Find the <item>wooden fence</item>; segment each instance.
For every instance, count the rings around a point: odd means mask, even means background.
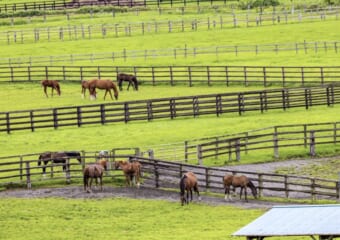
[[[176,20],[139,22],[89,25],[73,25],[53,27],[38,28],[23,30],[10,30],[0,32],[0,43],[5,44],[46,42],[91,39],[113,38],[151,34],[162,33],[166,33],[183,32],[203,30],[223,29],[241,27],[257,27],[267,25],[271,25],[317,21],[321,21],[334,19],[339,20],[339,9],[326,9],[325,11],[314,13],[307,12],[307,13],[291,14],[285,12],[280,15],[277,13],[265,14],[261,13],[243,14],[227,14],[202,18]],[[313,46],[303,46],[309,50],[314,50],[313,52],[321,51],[324,47],[316,42]],[[288,50],[285,44],[274,44],[277,48],[276,53]],[[257,45],[257,53],[265,51],[264,45]],[[239,52],[245,52],[245,46],[236,46],[240,48]],[[227,46],[222,46],[219,54],[223,54],[223,49]],[[254,53],[256,48],[252,48],[247,50]],[[14,25],[14,19],[11,19],[10,25]],[[200,48],[195,49],[199,55]],[[238,51],[233,48],[232,52]]]
[[[198,166],[133,156],[128,157],[136,159],[142,163],[143,181],[143,185],[147,187],[178,189],[178,182],[183,173],[187,171],[193,171],[198,177],[200,190],[222,194],[224,194],[222,182],[222,177],[226,174],[243,174],[248,176],[258,188],[260,197],[276,197],[297,198],[301,199],[310,197],[313,201],[317,198],[339,199],[339,181],[316,178],[304,177],[293,175],[257,173],[244,171],[240,172],[235,171],[231,171],[226,168],[217,168]],[[47,177],[42,177],[42,166],[38,166],[36,159],[5,162],[0,162],[0,184],[5,186],[13,184],[26,185],[28,189],[34,184],[38,184],[44,181],[63,180],[68,184],[72,183],[72,180],[79,181],[82,177],[82,170],[86,164],[93,161],[93,156],[83,157],[81,163],[68,160],[66,166],[70,163],[70,167],[66,167],[66,173],[61,171],[62,164],[49,164],[46,171]],[[115,181],[122,176],[121,171],[117,174],[117,170],[113,169],[113,161],[110,161],[109,168],[104,177],[109,177],[110,181]]]
[[[340,143],[340,122],[333,122],[331,123],[297,124],[291,125],[274,126],[274,127],[251,132],[247,132],[226,136],[219,136],[212,138],[199,139],[185,142],[185,157],[186,159],[193,155],[197,156],[198,163],[203,164],[204,159],[209,159],[223,158],[225,163],[232,160],[240,161],[241,153],[248,154],[248,152],[253,151],[269,149],[273,150],[273,155],[275,158],[279,158],[279,150],[285,148],[293,149],[302,147],[308,150],[310,156],[314,157],[317,152],[317,147],[323,145],[332,145]]]
[[[303,107],[307,109],[311,107],[320,105],[329,106],[336,104],[340,102],[340,86],[334,85],[329,86],[313,87],[305,88],[279,89],[233,93],[227,93],[169,98],[165,98],[123,102],[113,103],[54,108],[5,112],[0,112],[0,132],[5,132],[9,133],[20,130],[29,130],[33,131],[43,128],[52,128],[56,129],[67,126],[77,126],[79,127],[92,124],[105,124],[121,122],[142,121],[148,121],[165,118],[173,119],[181,117],[186,117],[190,116],[195,117],[214,114],[217,116],[224,114],[233,114],[237,113],[240,115],[252,111],[263,112],[274,109],[281,109],[285,110],[291,108]]]
[[[10,67],[0,67],[0,82],[29,82],[40,81],[44,79],[54,79],[62,82],[71,81],[78,82],[95,78],[107,78],[115,80],[118,73],[123,72],[134,74],[142,85],[169,85],[171,86],[184,84],[189,86],[200,85],[212,85],[217,84],[227,86],[232,85],[255,86],[261,85],[265,87],[278,85],[283,87],[292,86],[300,86],[323,85],[340,81],[340,66],[314,66],[310,67],[302,66],[291,67],[279,66],[225,66],[160,66],[156,67],[140,66],[44,66]]]
[[[102,6],[125,7],[140,7],[155,6],[155,7],[179,5],[185,6],[188,4],[194,4],[199,5],[203,3],[207,3],[211,5],[218,3],[222,3],[226,4],[227,0],[164,0],[90,0],[86,1],[82,0],[78,1],[79,0],[56,0],[54,1],[48,1],[36,2],[22,3],[4,4],[0,4],[0,13],[13,13],[21,11],[39,11],[60,10],[64,10],[70,8],[79,8],[85,6],[91,6],[89,7],[98,6]]]
[[[189,47],[186,45],[180,48],[151,49],[139,50],[130,50],[124,49],[121,51],[84,54],[75,54],[51,56],[31,57],[7,58],[0,58],[0,65],[12,67],[21,66],[29,67],[33,65],[50,65],[50,66],[68,63],[73,64],[84,61],[97,62],[107,64],[107,61],[113,62],[118,61],[123,61],[125,62],[132,59],[140,58],[146,61],[149,59],[163,58],[164,57],[176,59],[202,56],[209,55],[215,55],[216,57],[226,55],[231,55],[238,56],[244,53],[251,53],[255,55],[263,53],[271,53],[278,54],[281,52],[293,52],[296,54],[316,54],[320,52],[331,53],[337,54],[339,50],[339,41],[325,42],[305,42],[274,44],[246,45],[195,47]]]

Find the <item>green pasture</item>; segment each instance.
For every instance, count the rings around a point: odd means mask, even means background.
[[[89,199],[66,199],[62,198],[28,199],[0,198],[0,239],[7,239],[196,239],[241,239],[229,236],[234,232],[265,212],[266,210],[236,208],[226,204],[222,206],[212,206],[201,203],[182,207],[179,202],[128,199],[122,198],[93,199],[89,195]],[[51,129],[37,129],[34,133],[27,130],[0,134],[0,157],[5,156],[58,150],[80,150],[91,151],[124,147],[140,147],[148,150],[150,146],[175,143],[182,143],[186,140],[247,131],[278,125],[339,121],[340,106],[314,106],[307,110],[303,108],[258,112],[248,112],[240,116],[236,113],[223,115],[219,117],[215,115],[169,119],[100,125],[88,125],[80,128],[72,127],[63,127],[57,130]],[[340,36],[338,29],[339,20],[321,21],[251,27],[200,29],[196,32],[150,34],[104,39],[97,35],[90,39],[30,43],[2,44],[0,54],[1,58],[93,53],[129,50],[159,49],[179,47],[193,47],[227,45],[247,45],[313,41],[337,41]],[[339,65],[337,53],[329,51],[298,53],[292,51],[279,53],[251,53],[227,54],[222,56],[210,55],[172,58],[166,57],[142,59],[113,60],[70,62],[66,58],[62,65],[127,65],[131,66],[186,65],[262,65],[305,66]],[[61,97],[45,98],[40,83],[0,83],[0,112],[104,103],[113,101],[108,99],[104,101],[102,91],[96,101],[81,98],[81,90],[79,84],[62,82],[62,93]],[[38,27],[65,26],[79,24],[97,24],[175,19],[182,13],[171,10],[160,15],[156,11],[117,13],[114,19],[110,13],[96,13],[91,19],[85,9],[85,14],[73,13],[69,22],[64,15],[48,14],[46,23],[41,17],[32,17],[29,23],[26,18],[15,18],[13,26],[8,26],[9,18],[0,20],[7,23],[0,27],[0,31],[25,29],[32,30]],[[223,92],[236,92],[261,89],[255,86],[248,87],[202,86],[189,87],[185,86],[141,86],[139,92],[127,91],[120,92],[119,102],[165,97],[187,96]],[[243,153],[240,163],[227,163],[232,164],[254,163],[273,161],[273,151],[269,151]],[[303,169],[303,175],[318,176],[325,177],[328,171],[334,179],[339,162],[335,160],[322,168],[314,167]],[[306,157],[308,149],[294,149],[280,150],[280,160],[293,158]],[[317,146],[317,156],[339,155],[340,146],[335,145]],[[214,166],[225,164],[225,159],[208,159],[204,164]],[[199,16],[217,16],[213,9],[206,9]],[[296,5],[320,3],[323,1],[294,1]],[[283,173],[301,173],[294,169],[278,169]],[[180,16],[187,19],[196,16],[194,9],[191,14]],[[286,0],[281,2],[283,6],[291,5],[291,1]],[[301,237],[287,237],[288,240],[299,239],[308,239]],[[0,4],[14,2],[0,0]],[[15,2],[27,2],[27,0],[16,0]]]
[[[37,240],[42,239],[142,239],[231,239],[238,239],[230,235],[265,212],[264,210],[250,209],[244,209],[227,206],[209,206],[202,204],[192,204],[188,206],[182,207],[179,202],[173,202],[150,200],[138,200],[114,197],[100,200],[86,199],[79,200],[58,198],[36,199],[18,199],[10,198],[0,199],[0,223],[1,239],[33,239]],[[25,232],[29,229],[29,233]]]

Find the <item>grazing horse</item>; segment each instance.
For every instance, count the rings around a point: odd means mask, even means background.
[[[88,86],[90,93],[90,94],[95,100],[96,96],[96,88],[103,90],[105,90],[104,101],[108,92],[109,93],[111,97],[112,101],[113,100],[112,96],[111,89],[113,89],[115,99],[118,100],[118,90],[115,84],[110,80],[93,79],[88,81]]]
[[[133,182],[136,184],[138,189],[140,185],[141,170],[142,166],[141,166],[140,162],[136,161],[131,162],[125,161],[115,161],[115,168],[116,170],[120,168],[121,169],[123,170],[126,180],[126,184],[127,186],[131,186]]]
[[[88,192],[92,192],[92,182],[94,178],[96,182],[96,186],[98,185],[98,181],[99,179],[100,186],[100,190],[103,191],[103,186],[102,180],[104,169],[102,165],[98,164],[92,164],[86,166],[83,171],[83,175],[84,191]]]
[[[248,186],[251,190],[254,197],[255,198],[257,198],[257,190],[253,183],[249,179],[249,178],[243,175],[238,176],[234,175],[228,175],[228,174],[223,177],[223,183],[225,191],[225,200],[229,199],[230,200],[231,200],[230,191],[230,186],[233,186],[234,188],[234,192],[236,187],[240,187],[241,188],[240,193],[240,200],[242,197],[242,193],[244,189],[245,199],[248,203],[247,194],[247,188]]]
[[[53,98],[53,93],[55,89],[60,97],[61,93],[60,86],[57,80],[43,80],[42,79],[41,84],[44,88],[44,92],[47,98],[48,98],[47,89],[47,87],[51,87],[52,88],[51,93],[51,94]]]
[[[81,90],[82,98],[85,98],[87,88],[90,94],[89,83],[89,81],[83,80],[81,82],[82,92]],[[94,96],[96,96],[96,92],[94,92]]]
[[[131,84],[132,85],[134,89],[134,90],[138,91],[138,82],[136,76],[131,74],[120,73],[118,74],[117,75],[117,82],[119,86],[119,90],[122,91],[123,91],[122,85],[123,81],[128,81],[129,83],[127,89],[128,91]]]
[[[45,152],[40,154],[38,160],[38,166],[40,166],[42,161],[44,164],[43,168],[42,166],[43,175],[45,176],[46,172],[46,166],[50,160],[51,161],[54,163],[62,163],[63,165],[63,171],[66,171],[66,161],[70,159],[71,158],[76,158],[80,164],[82,160],[80,152],[74,151],[67,151],[63,152]],[[68,170],[71,164],[67,164]]]
[[[192,189],[196,192],[198,197],[199,201],[201,200],[198,188],[198,183],[197,178],[193,172],[186,172],[182,177],[180,181],[180,196],[182,207],[185,203],[188,204],[189,204],[189,192],[190,194],[190,201],[194,200],[193,199]],[[185,194],[186,191],[186,196]]]

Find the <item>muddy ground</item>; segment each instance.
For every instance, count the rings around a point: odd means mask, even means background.
[[[179,202],[179,192],[154,188],[150,186],[142,186],[138,189],[133,187],[115,187],[104,185],[104,189],[102,192],[96,189],[91,193],[85,192],[82,186],[68,186],[57,188],[43,188],[28,190],[19,189],[0,191],[0,198],[6,197],[27,198],[38,198],[55,197],[79,199],[89,199],[112,198],[122,198],[145,199],[162,200],[174,202]],[[225,168],[245,171],[264,172],[268,173],[273,172],[278,168],[295,166],[297,168],[305,166],[309,164],[320,164],[330,159],[314,159],[312,160],[293,160],[281,162],[235,166],[229,166]],[[212,196],[202,193],[202,198],[201,203],[211,205],[231,205],[246,208],[269,208],[275,205],[282,205],[282,203],[262,201],[253,199],[252,198],[247,202],[243,200],[239,200],[238,196],[234,197],[233,201],[225,201],[223,196]],[[197,197],[194,195],[194,202],[198,202]]]

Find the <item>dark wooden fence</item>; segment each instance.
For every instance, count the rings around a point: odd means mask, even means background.
[[[269,149],[273,151],[273,155],[275,158],[279,158],[279,150],[282,149],[287,148],[291,151],[293,149],[301,149],[301,147],[307,150],[310,156],[314,157],[317,153],[317,147],[323,145],[332,145],[340,143],[340,122],[331,122],[331,123],[297,124],[276,126],[256,131],[240,133],[226,136],[219,136],[212,138],[197,139],[185,142],[185,158],[188,159],[192,155],[197,156],[198,164],[203,164],[204,159],[224,159],[224,163],[234,160],[239,161],[241,158],[241,154],[247,154],[251,151],[264,150]]]
[[[228,86],[231,85],[241,85],[246,86],[257,85],[261,85],[265,87],[276,85],[284,87],[291,86],[307,86],[333,83],[340,81],[340,66],[324,66],[316,67],[298,66],[294,67],[276,66],[225,66],[159,66],[155,67],[141,66],[48,66],[0,67],[0,82],[29,82],[40,81],[44,79],[54,79],[63,82],[69,81],[78,82],[95,78],[107,78],[115,80],[118,73],[123,72],[134,74],[142,85],[184,85],[192,86],[203,84],[208,86],[216,84]]]
[[[260,197],[310,198],[313,200],[317,198],[339,199],[339,181],[316,178],[304,177],[294,175],[272,174],[249,172],[244,171],[240,172],[228,170],[227,168],[217,168],[198,166],[146,158],[131,156],[127,158],[133,158],[138,160],[142,163],[143,181],[143,186],[149,187],[173,189],[178,189],[178,182],[183,173],[187,171],[192,171],[197,175],[199,182],[199,189],[204,191],[222,194],[224,194],[222,182],[222,177],[226,174],[243,174],[248,176],[258,188]],[[94,161],[95,157],[87,152],[87,157],[83,157],[81,163],[69,160],[70,167],[66,167],[66,172],[62,172],[61,168],[62,164],[48,164],[45,178],[42,175],[42,166],[37,166],[37,161],[32,155],[30,160],[23,160],[22,158],[17,161],[12,160],[4,163],[5,156],[0,164],[0,184],[4,186],[14,184],[23,185],[30,189],[34,183],[38,185],[44,181],[64,180],[68,185],[74,181],[79,181],[82,177],[82,170],[86,164]],[[110,160],[109,169],[105,174],[104,178],[108,177],[110,182],[114,182],[122,176],[121,170],[114,170],[113,166],[114,162]],[[119,156],[114,157],[119,158]]]
[[[4,4],[0,4],[0,12],[11,13],[21,11],[39,11],[60,10],[64,10],[70,8],[79,8],[85,6],[102,6],[125,7],[141,7],[154,6],[158,7],[163,6],[173,6],[174,4],[179,5],[185,6],[188,4],[194,4],[199,5],[203,3],[207,3],[211,5],[218,3],[222,3],[226,4],[227,0],[164,0],[86,0],[88,1],[82,0],[57,0],[55,1],[48,1],[36,2],[22,3]]]
[[[81,126],[93,124],[104,124],[121,122],[142,121],[148,121],[165,118],[172,119],[191,116],[196,117],[213,114],[217,116],[224,114],[242,114],[253,111],[258,111],[262,113],[274,109],[281,109],[285,110],[291,108],[303,107],[307,109],[311,107],[321,105],[330,106],[340,102],[340,86],[334,85],[304,88],[291,88],[233,93],[227,93],[169,98],[165,98],[144,100],[124,102],[66,107],[6,112],[0,112],[0,132],[5,132],[9,133],[20,130],[29,130],[34,131],[41,128],[52,128],[56,129],[67,126]]]

